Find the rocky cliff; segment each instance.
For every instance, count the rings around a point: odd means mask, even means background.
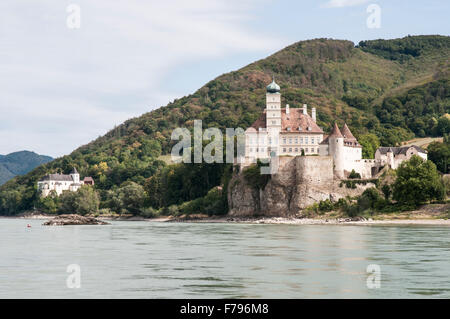
[[[349,189],[345,185],[341,185],[341,181],[333,176],[333,162],[331,157],[305,156],[297,156],[299,157],[282,158],[278,171],[271,175],[270,179],[263,189],[250,185],[244,176],[243,171],[235,173],[229,185],[228,195],[229,215],[234,216],[290,216],[300,214],[303,209],[319,201],[329,199],[336,202],[339,198],[359,195],[366,189],[374,186],[373,184],[359,185],[354,189]]]

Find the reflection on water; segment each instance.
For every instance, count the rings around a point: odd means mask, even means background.
[[[242,298],[397,298],[450,297],[450,228],[443,226],[382,226],[206,224],[140,222],[115,222],[107,226],[83,226],[43,227],[40,220],[0,219],[1,240],[0,253],[0,298]],[[66,288],[66,266],[77,263],[81,268],[81,289]],[[368,289],[366,268],[370,263],[381,266],[381,289]],[[29,229],[25,228],[28,223],[33,226]]]

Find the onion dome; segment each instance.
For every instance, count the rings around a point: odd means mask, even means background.
[[[276,84],[274,80],[266,87],[267,92],[270,93],[279,93],[280,91],[280,86],[277,84]]]

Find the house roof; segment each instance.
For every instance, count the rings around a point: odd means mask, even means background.
[[[332,137],[343,138],[343,136],[336,122],[335,122],[333,127],[332,130],[329,135],[326,136],[320,144],[328,144],[329,138]]]
[[[380,147],[377,149],[380,153],[381,154],[385,155],[386,153],[390,151],[395,155],[401,154],[406,155],[408,149],[413,148],[417,150],[418,152],[426,154],[427,152],[423,149],[415,145],[410,145],[412,146],[394,147]]]
[[[303,114],[303,109],[299,108],[289,108],[289,114],[286,114],[286,110],[284,107],[281,111],[281,133],[290,133],[294,132],[311,133],[322,133],[323,135],[323,130],[319,127],[309,114]],[[257,131],[261,128],[266,128],[266,110],[264,110],[260,117],[255,121],[247,131],[251,131],[251,127]]]
[[[93,182],[94,181],[92,177],[88,176],[89,177],[86,177],[82,180],[85,182]]]
[[[356,139],[353,135],[349,128],[348,127],[346,123],[345,123],[343,128],[342,128],[341,132],[344,138],[344,140],[351,141],[356,141]]]
[[[319,144],[328,144],[329,138],[330,137],[344,138],[344,146],[351,147],[362,147],[357,140],[353,135],[346,123],[341,130],[339,128],[335,122],[334,125],[330,134],[330,135],[324,137],[323,141]]]
[[[64,181],[73,181],[72,176],[63,174],[49,174],[45,176],[40,180],[43,181],[59,181],[57,182]]]

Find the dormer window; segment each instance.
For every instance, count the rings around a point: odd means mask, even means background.
[[[291,128],[289,127],[287,127],[287,131],[291,131]]]
[[[309,131],[311,131],[312,129],[309,125],[307,129]]]
[[[298,130],[298,131],[302,131],[302,129],[299,125]]]

